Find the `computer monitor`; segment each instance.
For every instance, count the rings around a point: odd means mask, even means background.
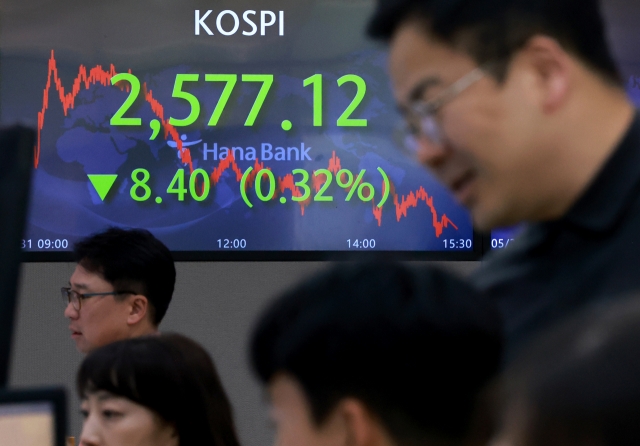
[[[18,275],[22,244],[22,240],[28,206],[30,179],[35,138],[35,131],[19,126],[8,128],[0,129],[0,153],[2,153],[2,163],[0,163],[0,319],[0,388],[6,387],[8,376],[9,360]],[[0,441],[1,445],[8,444]]]
[[[63,388],[44,388],[42,389],[16,390],[0,390],[0,445],[23,446],[64,446],[66,431],[66,395]]]

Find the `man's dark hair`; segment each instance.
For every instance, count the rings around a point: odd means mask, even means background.
[[[500,81],[504,80],[510,62],[514,54],[525,46],[528,40],[535,35],[545,35],[557,40],[564,49],[575,56],[609,82],[621,86],[621,77],[608,48],[603,20],[598,0],[585,0],[578,2],[571,0],[378,0],[378,7],[368,26],[369,36],[389,41],[402,22],[414,17],[424,24],[425,32],[452,46],[460,48],[473,57],[480,66],[491,66],[490,72]]]
[[[163,318],[171,300],[175,285],[176,271],[172,256],[168,248],[148,231],[143,229],[125,229],[113,227],[103,232],[92,235],[76,243],[74,247],[74,255],[76,262],[88,271],[99,274],[108,282],[112,284],[116,291],[131,290],[147,297],[150,305],[150,317],[153,324],[157,326]]]
[[[426,444],[426,440],[439,439],[449,441],[466,437],[469,433],[478,393],[499,368],[502,342],[500,318],[491,306],[461,279],[435,269],[414,270],[404,265],[383,263],[351,266],[341,265],[307,280],[278,299],[260,318],[251,340],[251,362],[261,380],[267,385],[277,373],[286,373],[300,383],[310,404],[312,416],[317,425],[321,425],[342,398],[352,397],[358,399],[379,418],[392,437],[401,444]]]
[[[640,445],[640,298],[634,297],[616,302],[593,306],[539,336],[508,369],[502,381],[504,411],[510,414],[520,410],[519,430],[523,432],[523,444],[530,446],[579,446],[588,444],[605,446]]]
[[[178,334],[163,334],[146,336],[114,342],[91,352],[82,363],[77,374],[76,388],[80,397],[85,398],[90,394],[103,391],[126,398],[155,412],[166,422],[174,426],[179,436],[179,444],[183,446],[205,445],[210,446],[239,446],[233,421],[231,407],[215,367],[208,353],[198,344],[190,339]]]

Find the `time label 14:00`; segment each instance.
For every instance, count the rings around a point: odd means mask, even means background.
[[[311,173],[303,169],[295,169],[284,178],[290,177],[291,200],[295,202],[305,202],[311,200],[321,202],[332,202],[335,198],[327,192],[335,178],[335,183],[347,192],[345,201],[351,201],[352,197],[357,196],[360,201],[365,202],[373,201],[376,194],[376,189],[371,183],[363,181],[366,172],[364,168],[356,175],[347,169],[340,169],[334,176],[333,172],[327,169],[318,169]],[[188,192],[194,201],[202,202],[208,198],[211,188],[211,180],[205,169],[197,168],[190,174],[187,185],[185,169],[178,169],[166,190],[166,194],[175,194],[179,201],[184,201]],[[246,205],[250,208],[254,206],[247,194],[247,190],[252,182],[257,198],[261,201],[266,202],[274,199],[279,189],[276,183],[276,176],[268,169],[262,169],[256,172],[252,167],[248,167],[244,173],[240,182],[240,193]],[[148,183],[151,176],[148,170],[143,168],[138,168],[132,172],[131,177],[133,184],[130,189],[130,195],[133,200],[140,202],[147,201],[153,193]],[[380,166],[377,170],[383,178],[383,190],[381,196],[376,204],[378,208],[382,207],[388,198],[390,187],[389,178]],[[284,195],[280,194],[280,201],[283,205],[288,200]],[[158,204],[162,203],[162,198],[158,195],[155,200]]]
[[[201,107],[199,99],[194,95],[184,90],[186,84],[200,82],[200,74],[194,73],[176,75],[172,97],[186,101],[190,107],[190,113],[184,118],[169,117],[168,124],[177,127],[188,126],[196,122],[201,113]],[[141,118],[129,117],[124,116],[136,101],[141,91],[141,82],[133,73],[118,73],[110,79],[112,85],[120,84],[121,88],[125,82],[129,84],[129,94],[127,98],[110,120],[111,126],[142,126]],[[354,83],[357,88],[356,93],[350,104],[338,118],[336,124],[340,127],[367,127],[367,119],[350,117],[366,96],[366,84],[363,78],[354,74],[347,74],[337,79],[338,88],[347,83]],[[223,82],[225,86],[208,122],[208,126],[216,126],[220,119],[238,81],[238,74],[204,74],[204,82]],[[245,121],[244,126],[253,126],[274,82],[274,74],[244,74],[240,76],[242,82],[261,83],[260,89],[252,107]],[[323,79],[322,74],[316,74],[303,80],[303,87],[312,86],[313,104],[313,126],[323,126]]]

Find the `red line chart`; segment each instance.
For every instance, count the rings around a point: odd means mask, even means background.
[[[34,168],[38,168],[41,149],[41,133],[44,128],[46,113],[50,106],[49,99],[51,87],[54,86],[65,117],[69,110],[74,108],[76,98],[82,90],[82,86],[86,90],[97,84],[104,86],[111,86],[111,78],[118,74],[113,63],[105,70],[100,64],[88,70],[83,64],[79,66],[78,73],[73,81],[71,89],[67,92],[59,76],[53,49],[48,62],[47,80],[43,93],[42,109],[38,112],[37,139],[34,149]],[[422,187],[405,195],[396,194],[394,183],[390,182],[390,196],[395,207],[395,215],[398,222],[407,215],[409,209],[417,207],[422,202],[431,210],[432,222],[436,237],[440,237],[444,229],[450,226],[459,229],[444,213],[440,217],[433,202],[433,197]],[[142,91],[145,99],[163,126],[165,139],[174,141],[182,163],[193,172],[193,164],[190,150],[183,147],[178,131],[165,117],[163,105],[154,98],[152,90],[148,89],[146,83],[142,83]],[[236,181],[240,182],[243,174],[231,152],[228,157],[220,161],[210,174],[211,181],[216,185],[225,171],[229,170],[234,173]],[[293,174],[288,174],[277,179],[277,191],[281,194],[289,190],[293,196],[299,197],[303,194],[295,184]],[[247,179],[245,187],[249,187],[254,184],[257,173],[263,169],[271,169],[256,159],[252,171]],[[334,150],[326,168],[335,175],[342,169],[340,159]],[[312,186],[317,192],[327,179],[321,175],[312,175]],[[371,212],[380,227],[382,223],[382,209],[374,205]],[[306,207],[310,204],[311,198],[299,202],[301,213],[304,217]],[[384,194],[385,186],[383,181],[381,190]]]
[[[42,107],[38,113],[37,126],[37,138],[34,150],[34,167],[38,169],[41,149],[41,133],[44,127],[46,113],[49,108],[49,96],[51,85],[55,86],[65,117],[69,110],[74,108],[76,98],[83,86],[85,90],[96,84],[104,86],[110,86],[112,77],[118,73],[112,63],[107,71],[100,64],[88,70],[83,64],[79,66],[78,73],[69,92],[66,92],[58,73],[57,63],[52,49],[48,64],[47,82],[44,89]],[[193,169],[190,151],[183,147],[177,131],[164,117],[164,108],[153,96],[153,92],[147,89],[146,83],[144,83],[142,89],[145,99],[150,105],[152,110],[161,121],[163,126],[165,139],[171,138],[175,141],[183,163]]]

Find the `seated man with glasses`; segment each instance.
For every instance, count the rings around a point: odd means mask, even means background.
[[[605,29],[598,0],[381,0],[369,26],[369,35],[389,42],[389,66],[394,94],[407,122],[407,138],[417,157],[471,213],[475,225],[481,232],[525,222],[527,226],[512,246],[502,252],[493,252],[472,277],[476,286],[496,300],[505,318],[509,354],[518,349],[533,333],[594,300],[601,300],[640,288],[640,243],[640,120],[626,93],[621,77],[607,45]]]
[[[70,321],[71,336],[80,352],[85,353],[115,341],[156,333],[159,324],[166,312],[174,291],[176,272],[171,254],[167,247],[146,230],[111,228],[104,232],[93,235],[75,244],[74,250],[77,266],[69,281],[70,287],[61,288],[63,301],[66,306],[64,313]]]

